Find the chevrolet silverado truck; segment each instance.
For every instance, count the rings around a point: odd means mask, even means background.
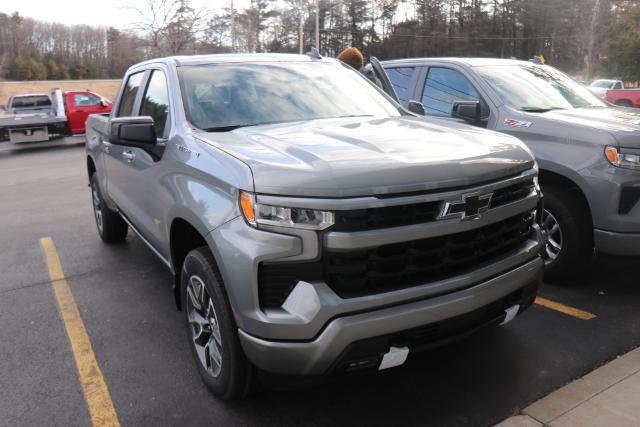
[[[575,281],[596,250],[615,255],[640,256],[640,113],[631,109],[614,107],[603,102],[584,87],[550,66],[515,60],[459,58],[420,58],[387,61],[380,63],[373,58],[371,64],[378,77],[377,83],[389,94],[407,108],[428,118],[445,117],[457,122],[463,120],[480,128],[487,128],[517,137],[531,149],[539,166],[540,185],[544,194],[543,230],[546,236],[545,258],[547,279],[553,281]]]
[[[111,115],[92,115],[87,122],[87,167],[98,234],[105,243],[124,242],[129,229],[136,233],[172,272],[177,306],[183,310],[187,338],[203,381],[219,398],[230,399],[243,396],[255,373],[319,376],[402,365],[409,353],[460,338],[486,326],[507,323],[533,303],[543,270],[537,166],[529,150],[517,138],[439,119],[426,121],[409,113],[348,66],[316,55],[232,54],[165,58],[134,65],[127,71]]]
[[[44,94],[30,94],[16,95],[9,98],[5,111],[0,113],[0,142],[7,140],[14,143],[37,142],[47,141],[53,136],[68,136],[85,133],[85,123],[88,115],[109,113],[111,109],[111,102],[96,93],[88,91],[62,91],[58,89],[53,89],[51,96]]]

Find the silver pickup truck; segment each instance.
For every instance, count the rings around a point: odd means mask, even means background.
[[[62,99],[62,93],[60,89],[54,89],[51,97],[46,94],[23,94],[10,97],[4,111],[0,111],[0,142],[7,141],[18,143],[48,141],[52,135],[68,135],[67,120]]]
[[[447,342],[487,326],[507,323],[533,303],[542,274],[540,217],[541,209],[536,164],[529,150],[514,137],[437,119],[427,121],[413,116],[351,69],[334,60],[311,56],[262,54],[173,57],[137,64],[128,70],[111,116],[90,116],[87,123],[87,166],[98,233],[106,243],[123,242],[131,228],[174,274],[176,303],[184,311],[187,337],[203,380],[218,397],[229,399],[244,395],[254,372],[303,375],[317,375],[369,369],[385,369],[404,363],[408,353]]]
[[[410,110],[431,118],[440,117],[455,121],[466,121],[476,126],[501,132],[520,138],[532,151],[540,168],[540,184],[545,197],[543,226],[547,239],[545,252],[546,280],[576,281],[595,250],[616,255],[640,255],[640,111],[628,108],[614,107],[604,103],[584,87],[550,66],[515,60],[471,58],[416,58],[387,61],[378,63],[374,58],[370,64],[379,77],[377,83],[389,94]]]

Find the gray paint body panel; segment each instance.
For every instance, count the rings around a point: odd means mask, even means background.
[[[604,150],[607,145],[640,149],[640,110],[612,107],[557,110],[544,113],[536,113],[517,111],[504,104],[492,88],[475,70],[476,66],[525,64],[532,66],[530,62],[500,59],[468,58],[413,58],[382,62],[385,68],[412,66],[419,67],[445,67],[457,70],[470,80],[491,111],[486,128],[514,136],[523,141],[533,153],[542,174],[548,171],[564,177],[575,183],[585,196],[590,209],[594,228],[594,240],[597,249],[603,252],[615,254],[637,255],[638,251],[629,241],[635,242],[640,236],[640,209],[634,209],[628,214],[618,214],[622,186],[640,186],[640,171],[616,168],[608,163],[604,156]],[[529,127],[514,127],[504,124],[505,118],[531,123]],[[424,78],[409,90],[422,94]],[[453,123],[460,120],[449,118]],[[619,244],[614,241],[619,238]]]
[[[261,263],[318,260],[325,239],[319,232],[270,226],[251,227],[240,214],[239,191],[255,192],[259,202],[322,209],[340,210],[408,204],[428,200],[461,200],[461,194],[476,190],[487,192],[536,176],[535,162],[524,145],[513,137],[443,120],[428,123],[412,117],[329,119],[249,128],[210,134],[193,128],[184,115],[176,67],[202,63],[280,61],[312,61],[308,57],[285,55],[215,55],[204,57],[181,57],[150,61],[131,68],[126,75],[151,69],[162,70],[167,76],[170,98],[170,128],[159,160],[143,150],[109,144],[110,117],[92,115],[87,122],[87,154],[94,164],[108,206],[120,211],[161,256],[171,261],[174,272],[180,268],[171,257],[171,224],[178,219],[188,222],[204,237],[218,264],[238,327],[249,336],[267,340],[309,341],[332,325],[342,324],[331,320],[365,310],[374,313],[392,304],[399,313],[410,309],[405,302],[421,299],[423,320],[428,323],[432,297],[445,294],[452,302],[465,295],[475,301],[440,308],[436,317],[445,318],[499,298],[503,291],[520,289],[542,273],[539,258],[541,236],[537,227],[525,245],[473,271],[438,281],[391,292],[347,299],[340,298],[322,281],[304,285],[304,291],[317,294],[317,305],[301,311],[282,309],[261,309],[258,294],[258,269]],[[540,194],[534,193],[528,199],[485,212],[480,220],[465,222],[457,219],[416,226],[424,236],[433,234],[438,225],[447,232],[470,230],[533,209]],[[417,228],[407,225],[379,235],[409,237]],[[325,340],[327,354],[336,354],[344,343]],[[397,237],[376,238],[375,245],[397,241]],[[130,163],[121,155],[130,150],[135,157]],[[263,364],[263,359],[250,352],[249,358]],[[113,115],[119,110],[120,96],[114,104]],[[530,274],[520,274],[525,263]],[[502,281],[491,280],[497,276],[508,278]],[[291,361],[299,357],[291,351]],[[140,93],[149,76],[147,71]],[[354,233],[341,239],[352,240]],[[304,372],[317,372],[320,366]],[[331,240],[331,231],[323,233]]]

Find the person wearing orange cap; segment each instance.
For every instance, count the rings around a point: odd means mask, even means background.
[[[345,63],[353,68],[358,71],[360,71],[364,64],[364,58],[362,54],[358,49],[353,47],[349,47],[341,52],[337,57],[337,59]]]

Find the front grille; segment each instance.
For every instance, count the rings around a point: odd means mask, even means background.
[[[512,217],[502,221],[469,231],[438,237],[382,246],[372,249],[348,252],[333,252],[325,250],[321,262],[303,263],[261,264],[259,270],[259,291],[260,303],[263,308],[279,308],[299,280],[309,281],[324,280],[341,298],[350,298],[402,289],[467,273],[517,249],[529,238],[534,217],[530,212]]]
[[[526,198],[533,191],[534,185],[533,179],[529,179],[506,187],[500,188],[495,190],[492,198],[490,208],[495,208],[501,206]]]
[[[417,224],[435,221],[441,209],[441,201],[377,208],[374,208],[335,212],[335,224],[331,230],[334,231],[344,231],[353,232]]]
[[[425,223],[435,221],[440,213],[442,206],[442,201],[434,201],[414,204],[363,209],[335,212],[335,224],[330,231],[347,232],[354,232],[387,228]],[[525,198],[532,192],[534,185],[532,178],[494,191],[490,208],[496,208]]]
[[[325,281],[342,299],[385,292],[400,289],[464,274],[521,246],[530,236],[533,219],[532,213],[525,213],[473,230],[450,235],[381,246],[373,249],[347,252],[325,252],[323,269]]]

